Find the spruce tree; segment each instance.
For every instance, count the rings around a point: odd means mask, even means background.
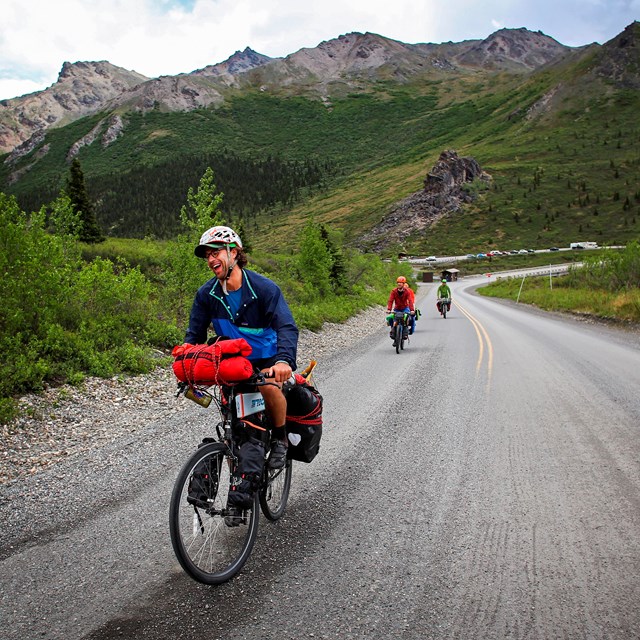
[[[252,245],[247,232],[243,219],[240,219],[234,227],[234,229],[239,236],[241,240],[243,245],[243,249],[245,253],[250,253],[252,249]]]
[[[92,204],[87,193],[84,180],[84,175],[79,161],[76,157],[72,162],[70,169],[70,173],[67,183],[66,193],[70,199],[72,208],[79,215],[80,226],[79,239],[84,242],[89,243],[96,243],[103,242],[105,238],[96,220]]]
[[[320,235],[328,250],[332,260],[330,275],[330,280],[334,291],[338,291],[345,285],[346,268],[343,255],[341,251],[334,243],[329,236],[329,234],[325,226],[321,224],[320,229]]]

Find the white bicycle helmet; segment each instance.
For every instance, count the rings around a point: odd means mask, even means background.
[[[199,244],[195,249],[195,255],[200,258],[204,258],[205,252],[207,248],[218,248],[226,245],[228,249],[236,247],[242,249],[243,246],[240,238],[234,230],[226,226],[214,226],[203,233],[200,239]]]

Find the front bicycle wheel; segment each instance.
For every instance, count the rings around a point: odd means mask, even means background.
[[[394,344],[396,351],[397,354],[401,353],[400,352],[402,340],[402,328],[398,322],[395,327],[395,331]]]
[[[235,576],[242,568],[249,557],[257,536],[259,517],[258,496],[256,491],[253,507],[244,511],[241,519],[228,520],[236,526],[229,526],[224,522],[227,515],[227,500],[233,459],[227,446],[222,443],[209,443],[199,448],[187,461],[179,473],[172,492],[169,518],[171,542],[177,558],[185,572],[197,581],[211,585],[223,583]]]
[[[267,468],[264,473],[262,485],[259,496],[261,509],[267,519],[275,522],[284,514],[290,490],[292,477],[292,459],[287,459],[284,468],[273,470]]]

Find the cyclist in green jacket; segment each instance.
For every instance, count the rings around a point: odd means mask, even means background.
[[[441,299],[448,299],[447,311],[450,311],[451,303],[451,290],[447,283],[447,279],[443,278],[440,285],[437,290],[437,301],[436,305],[439,312],[440,310]]]

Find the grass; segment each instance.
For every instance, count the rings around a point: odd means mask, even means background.
[[[599,318],[640,324],[640,289],[616,292],[586,287],[573,287],[564,282],[565,277],[553,277],[551,289],[548,277],[525,278],[518,302],[535,305],[541,309],[591,315]],[[519,278],[502,279],[484,287],[479,288],[477,292],[482,295],[517,300],[523,278]]]
[[[533,304],[543,309],[593,315],[605,319],[636,323],[640,323],[640,244],[633,242],[623,250],[608,250],[577,252],[585,256],[582,266],[569,269],[568,275],[553,278],[516,276],[499,280],[479,290],[482,295],[501,297]]]

